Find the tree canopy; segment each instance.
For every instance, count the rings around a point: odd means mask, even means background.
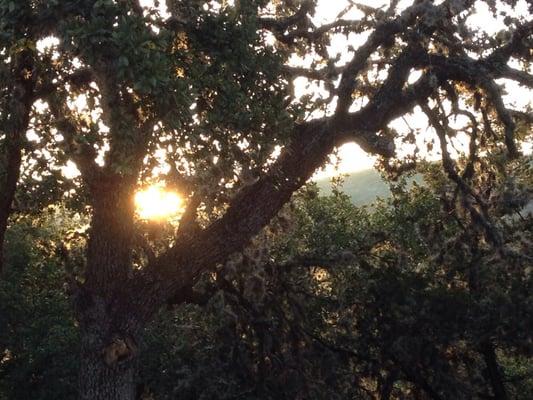
[[[274,219],[337,147],[352,141],[379,158],[379,169],[394,178],[418,166],[424,153],[435,145],[442,159],[433,175],[439,206],[455,223],[433,220],[421,228],[429,231],[414,238],[400,229],[414,229],[413,216],[387,215],[380,225],[392,244],[377,257],[396,257],[395,269],[411,257],[431,274],[433,263],[453,275],[460,260],[472,276],[463,283],[475,294],[498,279],[499,262],[523,272],[531,257],[526,251],[529,236],[516,238],[512,225],[521,224],[516,235],[530,231],[530,222],[510,216],[528,203],[531,182],[519,172],[531,166],[521,153],[522,144],[531,140],[531,103],[515,108],[504,94],[516,82],[523,97],[532,96],[533,7],[525,2],[463,0],[392,2],[378,8],[349,1],[345,9],[330,22],[319,23],[316,0],[171,1],[146,6],[132,0],[4,1],[0,1],[0,189],[0,241],[2,245],[10,217],[41,216],[48,205],[61,205],[90,219],[79,246],[58,245],[58,256],[65,267],[69,296],[81,343],[79,393],[81,399],[134,399],[137,360],[150,324],[167,305],[197,301],[197,285],[228,273],[228,263],[246,275],[245,258],[262,260]],[[450,368],[389,354],[381,345],[402,330],[419,330],[408,321],[389,321],[380,316],[402,315],[403,285],[417,304],[419,294],[438,289],[427,275],[412,276],[410,269],[386,277],[390,262],[377,271],[365,269],[365,256],[355,253],[359,270],[346,269],[348,283],[378,279],[379,287],[336,286],[353,309],[359,302],[384,296],[396,299],[397,310],[376,301],[363,327],[354,320],[367,348],[379,347],[354,375],[378,380],[385,394],[400,375],[432,398],[454,398],[437,372],[429,379],[418,374],[421,368]],[[187,205],[177,224],[166,228],[164,234],[136,217],[133,198],[139,187],[160,179],[179,190]],[[308,248],[322,257],[309,262],[312,267],[324,266],[357,241],[368,251],[375,248],[378,233],[360,226],[336,236],[331,250],[323,247],[337,230],[310,234]],[[486,362],[494,397],[505,398],[506,393],[497,367],[493,337],[474,342]],[[471,22],[482,5],[506,28],[494,35]],[[426,356],[442,354],[450,337],[443,331],[436,332],[427,343],[412,345],[430,347]],[[297,251],[286,251],[283,269],[307,264]],[[359,338],[347,338],[340,351],[346,357],[356,353]],[[469,147],[459,159],[452,152],[455,139],[463,135]],[[346,207],[336,215],[350,225],[359,211]],[[437,304],[423,304],[420,311],[447,318]],[[445,297],[451,307],[467,307],[459,294]],[[316,92],[304,95],[296,85],[304,79]],[[64,167],[75,165],[80,176],[66,178]],[[411,119],[423,120],[426,129],[411,128]],[[411,345],[408,339],[400,344],[389,342],[407,352]],[[421,145],[428,132],[434,132],[434,140]],[[468,333],[472,322],[456,321]],[[318,336],[314,340],[328,348],[328,339]],[[373,372],[373,362],[381,362],[379,374]],[[328,289],[326,282],[315,287],[315,292]],[[433,204],[420,203],[420,213]],[[292,340],[289,328],[281,337]],[[525,332],[518,340],[531,341]],[[375,330],[390,325],[391,332]],[[467,366],[455,370],[467,375]],[[232,275],[221,284],[239,279]],[[330,317],[341,318],[342,310]]]

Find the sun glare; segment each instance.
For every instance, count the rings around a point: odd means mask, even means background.
[[[172,218],[181,212],[182,208],[182,200],[177,193],[165,189],[160,186],[155,185],[147,188],[136,193],[135,198],[135,203],[137,212],[140,218],[152,220],[162,220]]]

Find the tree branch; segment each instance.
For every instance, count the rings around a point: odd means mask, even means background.
[[[387,157],[394,155],[393,140],[377,133],[385,128],[390,121],[412,110],[414,106],[428,98],[440,86],[449,81],[458,81],[477,86],[487,77],[494,79],[502,75],[502,68],[516,49],[516,40],[512,38],[513,45],[506,45],[498,50],[497,62],[488,63],[486,59],[475,60],[466,56],[447,56],[429,53],[420,46],[410,45],[403,51],[390,68],[389,76],[365,106],[361,110],[351,113],[341,112],[342,108],[332,116],[297,124],[293,128],[290,142],[265,174],[255,183],[242,189],[231,201],[223,216],[206,228],[191,235],[185,235],[139,274],[139,281],[134,290],[145,291],[148,298],[158,297],[162,301],[195,282],[202,272],[207,271],[224,262],[231,254],[241,251],[249,242],[276,214],[296,190],[300,188],[324,162],[334,147],[349,141],[356,141],[367,151]],[[427,69],[421,78],[412,85],[405,87],[410,71],[415,67]],[[458,10],[452,10],[451,2],[440,10],[447,15]],[[147,307],[141,306],[142,312],[151,313],[156,305],[152,304]],[[461,2],[462,6],[467,7],[470,2]]]
[[[472,204],[465,198],[464,205],[469,212],[473,221],[479,224],[483,229],[487,238],[492,243],[498,247],[502,245],[503,241],[500,233],[490,221],[487,212],[487,206],[481,197],[460,177],[455,168],[455,163],[451,158],[447,148],[446,129],[442,124],[438,114],[425,103],[421,102],[420,106],[427,116],[439,139],[441,150],[443,167],[450,179],[455,183],[464,196],[471,196],[480,206],[481,212],[472,206]]]
[[[364,68],[370,55],[377,50],[377,48],[389,42],[394,42],[394,35],[404,31],[417,20],[421,16],[421,24],[426,23],[422,14],[429,13],[440,15],[440,18],[450,18],[472,5],[472,1],[465,1],[463,5],[456,9],[450,9],[450,1],[446,1],[437,7],[425,2],[417,2],[402,12],[399,16],[392,20],[386,21],[377,26],[368,39],[365,44],[358,48],[350,62],[344,67],[342,77],[338,89],[338,95],[337,112],[347,112],[352,102],[352,94],[356,87],[356,77]]]
[[[360,111],[352,114],[319,119],[296,125],[293,130],[292,141],[282,152],[278,159],[259,181],[243,189],[233,200],[223,216],[203,231],[187,237],[159,257],[157,261],[148,267],[144,274],[153,276],[146,279],[153,280],[154,276],[160,276],[159,291],[167,291],[169,295],[188,285],[203,271],[225,261],[228,256],[242,249],[254,235],[258,233],[290,198],[293,193],[305,183],[318,167],[322,165],[335,146],[349,140],[356,140],[367,149],[388,156],[393,155],[393,147],[388,139],[375,134],[400,112],[404,112],[415,106],[418,96],[429,95],[433,90],[426,80],[403,92],[401,89],[407,79],[409,68],[407,61],[409,52],[405,52],[399,59],[397,67],[392,69],[390,75],[375,98]]]
[[[101,168],[95,161],[97,154],[96,150],[90,144],[83,142],[83,134],[76,124],[76,120],[66,105],[66,101],[57,91],[47,96],[47,101],[51,112],[54,117],[54,124],[58,130],[64,137],[65,149],[68,155],[72,157],[83,177],[89,186],[93,185],[101,176]]]
[[[506,66],[502,74],[502,78],[507,78],[515,81],[526,87],[533,89],[533,75],[527,73],[523,71],[517,70],[510,67]]]

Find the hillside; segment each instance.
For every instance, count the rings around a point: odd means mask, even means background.
[[[342,186],[344,192],[352,198],[352,202],[356,205],[368,205],[375,201],[377,197],[386,198],[390,196],[390,191],[389,186],[382,178],[379,172],[373,169],[369,169],[355,172],[346,177]],[[331,183],[329,178],[324,178],[316,181],[316,182],[322,194],[326,195],[331,193]],[[420,183],[423,179],[419,176],[415,176],[414,178],[410,178],[409,181],[416,181]]]

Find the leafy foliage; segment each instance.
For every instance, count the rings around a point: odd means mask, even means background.
[[[80,227],[82,221],[64,210],[51,210],[39,217],[29,217],[18,221],[8,232],[7,245],[8,272],[0,284],[0,347],[3,351],[0,367],[0,398],[13,399],[33,398],[37,399],[72,398],[77,394],[76,372],[79,364],[78,346],[79,336],[65,289],[65,270],[59,246],[66,237],[72,237]]]
[[[371,208],[354,206],[342,191],[323,198],[313,184],[301,192],[239,258],[233,259],[195,285],[195,304],[171,306],[161,311],[144,336],[146,351],[142,356],[138,392],[155,398],[214,399],[289,399],[308,397],[319,399],[374,398],[483,398],[494,394],[489,362],[492,353],[507,392],[519,400],[531,397],[531,284],[529,253],[531,213],[516,219],[510,209],[500,216],[506,227],[506,242],[521,253],[504,255],[483,243],[442,207],[446,179],[430,164],[424,178],[429,184],[406,189],[405,182],[392,185],[393,198],[375,203]],[[21,221],[10,232],[12,275],[3,285],[2,314],[11,328],[1,340],[11,356],[2,365],[2,393],[9,398],[68,398],[73,392],[77,335],[62,286],[65,277],[57,254],[46,250],[80,222],[58,210],[41,222]],[[529,160],[517,162],[526,168],[515,168],[514,180],[529,179]],[[509,189],[506,182],[493,187],[494,193]],[[494,196],[494,206],[500,210],[503,196]],[[36,251],[18,246],[25,243]],[[33,385],[20,384],[29,379]]]
[[[318,1],[278,1],[172,0],[143,7],[137,0],[5,1],[0,3],[0,250],[9,221],[13,221],[12,245],[6,258],[0,252],[0,271],[11,279],[1,283],[7,328],[2,361],[6,396],[61,396],[73,393],[69,384],[43,388],[38,383],[57,369],[42,369],[42,361],[60,352],[65,365],[71,365],[70,345],[80,339],[79,394],[83,400],[132,400],[139,371],[147,386],[138,390],[162,396],[280,398],[507,398],[509,393],[526,393],[529,388],[522,363],[530,357],[531,219],[522,212],[531,199],[531,162],[520,150],[531,137],[531,103],[511,101],[504,93],[516,83],[526,95],[533,86],[531,72],[533,28],[531,4],[510,0],[391,1],[381,9],[349,1],[333,21],[320,22]],[[354,207],[337,186],[325,200],[311,187],[295,195],[338,146],[353,141],[378,158],[377,169],[396,183],[392,197],[371,209]],[[176,226],[139,222],[131,199],[138,187],[159,179],[180,190],[186,207]],[[68,233],[72,223],[57,226],[45,218],[47,208],[67,207],[66,217],[89,218],[88,229]],[[505,29],[495,34],[472,19],[484,5],[493,24],[504,23]],[[429,186],[406,190],[405,173],[419,168]],[[182,335],[190,335],[191,318],[198,320],[198,342],[185,343]],[[34,312],[41,312],[27,332],[17,322]],[[161,377],[143,368],[143,356],[148,366],[166,362]],[[440,155],[439,164],[424,165],[425,151]],[[166,352],[143,350],[149,343],[176,347]],[[68,178],[65,170],[75,165],[80,175]],[[35,246],[16,248],[23,236]],[[35,331],[50,332],[48,344]],[[18,384],[23,376],[37,388]],[[68,295],[58,290],[65,279]],[[36,223],[35,236],[25,232]],[[469,150],[453,148],[462,141]]]

